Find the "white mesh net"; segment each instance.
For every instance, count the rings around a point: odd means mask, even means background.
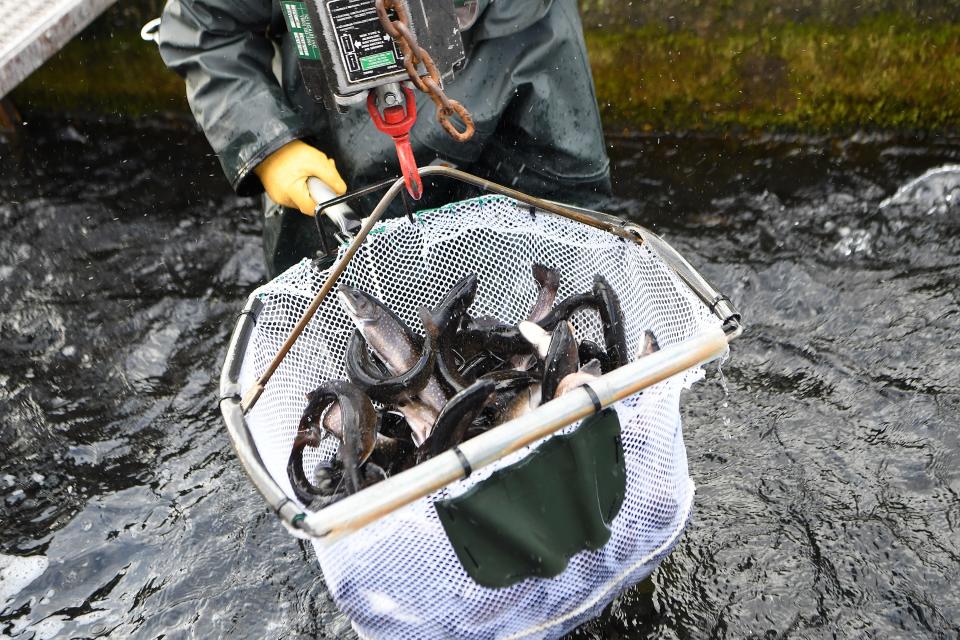
[[[478,586],[463,569],[437,517],[433,500],[456,496],[502,467],[529,455],[528,447],[333,544],[314,544],[329,591],[361,636],[391,638],[457,638],[556,637],[595,616],[620,590],[645,578],[672,547],[689,517],[694,488],[688,474],[679,416],[679,393],[702,375],[701,369],[692,369],[618,403],[627,474],[626,497],[611,527],[612,537],[602,549],[577,553],[560,575],[551,579],[531,578],[501,590]],[[594,274],[603,274],[617,292],[623,308],[630,351],[635,352],[646,328],[652,331],[663,348],[697,335],[719,322],[651,249],[574,221],[530,210],[507,197],[486,196],[419,213],[416,225],[405,219],[389,220],[375,229],[350,263],[340,281],[376,295],[413,328],[421,327],[416,315],[419,306],[433,306],[465,273],[476,273],[480,287],[471,313],[517,322],[525,318],[538,292],[530,267],[536,262],[558,269],[562,278],[557,300],[591,289]],[[334,296],[328,297],[266,387],[264,394],[246,418],[262,460],[278,484],[295,500],[286,475],[286,465],[307,392],[325,380],[344,379],[343,356],[354,326]],[[327,277],[306,259],[252,294],[264,304],[249,340],[239,377],[244,393],[266,367]],[[583,310],[572,318],[577,338],[604,343],[597,313]],[[303,461],[308,477],[318,463],[333,456],[337,443],[329,437],[319,449],[306,449]]]

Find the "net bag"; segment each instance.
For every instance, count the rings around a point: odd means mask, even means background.
[[[330,595],[363,638],[555,638],[595,616],[619,591],[647,577],[673,547],[690,517],[694,487],[688,473],[679,412],[679,393],[703,375],[697,367],[658,383],[613,405],[620,421],[626,479],[625,496],[605,547],[575,553],[560,574],[550,578],[528,578],[505,588],[480,587],[464,569],[438,519],[434,501],[460,495],[498,470],[529,456],[537,445],[526,447],[333,543],[313,542]],[[435,305],[465,273],[476,273],[480,285],[471,314],[490,315],[514,323],[524,320],[539,290],[530,272],[534,262],[550,266],[562,275],[557,300],[591,289],[595,273],[604,275],[620,298],[630,353],[636,352],[645,330],[651,330],[663,348],[720,325],[720,321],[648,244],[634,242],[572,220],[538,211],[505,196],[483,196],[417,214],[416,220],[393,219],[375,227],[338,281],[369,292],[391,307],[411,328],[419,329],[418,307]],[[330,294],[282,362],[261,397],[245,418],[261,463],[290,500],[296,500],[285,471],[306,394],[325,380],[346,379],[343,364],[347,343],[355,326]],[[239,367],[238,386],[246,392],[267,366],[324,281],[327,274],[306,259],[251,294],[260,308]],[[582,310],[571,318],[577,337],[603,343],[602,327],[596,311]],[[330,436],[319,448],[305,450],[304,467],[307,474],[334,455],[338,442]]]

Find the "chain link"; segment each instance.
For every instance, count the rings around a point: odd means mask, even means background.
[[[409,15],[403,0],[375,0],[376,9],[383,28],[398,44],[404,59],[404,66],[413,84],[432,99],[436,106],[438,122],[449,135],[458,142],[464,142],[470,139],[474,132],[474,122],[466,108],[459,102],[448,97],[442,90],[440,73],[428,52],[418,45],[416,37],[409,29]],[[453,114],[457,115],[466,127],[463,131],[458,130],[450,118]],[[421,77],[417,70],[418,64],[423,64],[428,72]],[[396,12],[397,20],[393,22],[387,13],[391,8]]]

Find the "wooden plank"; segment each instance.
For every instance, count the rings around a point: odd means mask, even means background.
[[[116,0],[0,0],[0,99],[7,94],[60,49],[106,9]]]

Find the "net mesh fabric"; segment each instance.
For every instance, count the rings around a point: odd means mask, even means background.
[[[611,539],[602,549],[577,553],[562,573],[551,579],[532,578],[499,590],[476,585],[462,567],[439,521],[432,501],[461,494],[496,470],[527,456],[532,448],[523,449],[330,545],[314,544],[329,592],[362,636],[392,638],[451,638],[556,637],[596,615],[621,589],[646,577],[672,547],[689,518],[694,488],[689,478],[679,416],[679,393],[703,374],[693,368],[618,403],[627,474],[626,498],[611,526]],[[433,306],[465,273],[476,273],[480,285],[471,314],[495,316],[512,323],[524,320],[539,290],[530,270],[534,262],[553,267],[562,274],[557,300],[589,290],[597,273],[604,275],[620,297],[631,354],[639,348],[644,330],[651,329],[662,347],[690,338],[719,323],[651,249],[577,222],[545,213],[531,214],[529,208],[503,196],[484,196],[419,213],[415,225],[404,219],[387,221],[373,230],[339,281],[371,293],[388,305],[414,330],[423,333],[416,311],[422,306]],[[343,355],[354,326],[334,296],[327,297],[246,418],[261,458],[278,484],[295,500],[286,475],[286,465],[307,392],[325,380],[344,379]],[[240,383],[245,392],[266,367],[327,277],[306,259],[252,294],[263,303],[241,367]],[[595,311],[583,310],[572,318],[577,338],[603,344],[602,327]],[[309,476],[316,465],[334,455],[337,441],[328,437],[319,448],[305,450],[304,467]]]

